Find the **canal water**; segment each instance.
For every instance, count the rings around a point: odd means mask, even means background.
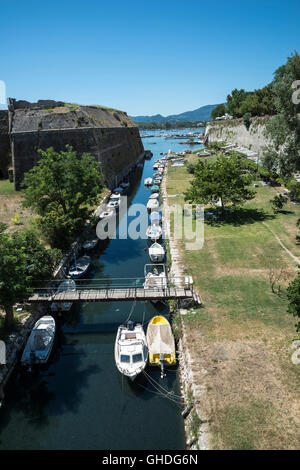
[[[117,371],[114,360],[114,343],[118,326],[126,320],[130,312],[132,321],[144,322],[145,328],[152,316],[161,313],[170,319],[167,305],[148,302],[114,302],[110,303],[84,303],[74,305],[68,316],[57,321],[57,333],[56,344],[50,362],[45,369],[30,375],[17,368],[6,388],[6,400],[0,411],[0,449],[35,449],[39,450],[56,449],[68,450],[83,449],[90,450],[139,449],[168,450],[185,448],[183,420],[181,416],[182,407],[179,400],[178,369],[169,370],[165,379],[161,380],[159,370],[147,369],[147,373],[155,380],[154,386],[143,376],[134,383],[130,382]],[[146,239],[120,240],[116,237],[108,242],[105,249],[94,253],[90,278],[130,278],[143,277],[145,264],[149,262]],[[160,152],[181,151],[188,146],[180,144],[178,139],[168,139],[160,136],[171,131],[147,131],[152,137],[143,138],[145,149],[151,149],[154,155],[152,160],[145,161],[143,170],[136,177],[128,199],[130,203],[146,204],[150,193],[143,185],[144,178],[153,175],[153,164],[155,159],[160,157]],[[167,398],[156,383],[173,393],[172,400]]]

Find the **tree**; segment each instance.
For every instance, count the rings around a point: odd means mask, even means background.
[[[256,192],[249,190],[248,186],[253,180],[253,176],[248,173],[244,175],[241,171],[242,165],[237,157],[231,157],[227,158],[219,155],[215,162],[209,163],[206,159],[205,161],[199,160],[195,166],[193,179],[188,190],[184,195],[186,200],[196,203],[200,203],[205,204],[221,202],[222,212],[224,209],[225,205],[231,204],[237,206],[254,197]]]
[[[33,284],[35,280],[42,280],[51,278],[53,271],[59,260],[61,253],[57,250],[48,250],[44,248],[34,233],[29,231],[10,234],[3,231],[0,234],[0,306],[5,310],[5,327],[10,328],[13,323],[13,306],[16,302],[20,302],[26,300],[33,290]]]
[[[213,109],[211,113],[211,117],[212,119],[216,119],[216,117],[220,117],[224,115],[226,113],[226,109],[224,104],[219,104]]]
[[[242,104],[247,97],[247,96],[251,94],[253,92],[247,92],[243,89],[237,90],[239,89],[234,89],[231,94],[227,95],[227,112],[231,115],[235,117],[242,117],[242,116],[245,111],[246,110],[241,110],[241,108]]]
[[[289,301],[288,309],[288,313],[294,314],[292,315],[299,318],[300,318],[300,272],[299,272],[297,277],[290,283],[287,289],[287,297]],[[299,333],[300,331],[300,321],[296,324],[296,328]]]
[[[275,212],[277,212],[281,210],[287,202],[287,198],[281,194],[278,194],[271,200],[270,201],[272,205],[274,213]]]
[[[264,149],[263,161],[269,165],[271,160],[273,167],[276,167],[281,176],[286,177],[291,176],[294,171],[300,170],[300,122],[299,118],[300,108],[300,104],[294,103],[293,96],[295,92],[294,83],[300,79],[300,57],[296,51],[292,56],[288,58],[286,63],[275,71],[272,87],[277,115],[273,116],[266,124],[266,136],[270,138],[271,143],[268,147]]]
[[[66,151],[56,152],[51,147],[45,151],[39,150],[42,156],[37,165],[25,174],[23,185],[25,189],[24,196],[24,207],[31,207],[38,214],[37,223],[44,237],[53,247],[66,248],[71,240],[81,231],[86,221],[92,215],[93,207],[97,202],[103,186],[99,163],[90,154],[84,153],[79,159],[71,146],[66,146]]]
[[[286,184],[287,189],[290,191],[290,198],[293,200],[300,198],[300,184],[296,179],[292,178]]]
[[[247,129],[248,130],[249,130],[251,122],[250,120],[251,116],[252,115],[248,112],[243,115],[243,119],[245,126]]]

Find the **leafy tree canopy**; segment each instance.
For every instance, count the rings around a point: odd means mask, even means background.
[[[70,146],[66,146],[66,151],[57,152],[50,148],[45,151],[40,150],[41,158],[35,167],[25,174],[23,185],[25,189],[24,196],[24,207],[31,207],[38,214],[37,223],[46,239],[50,242],[51,246],[65,248],[73,237],[79,233],[86,221],[90,216],[103,188],[102,177],[100,170],[100,165],[91,154],[85,153],[79,158]]]
[[[211,113],[211,118],[213,119],[217,119],[215,118],[220,117],[224,115],[226,111],[225,105],[223,104],[219,104],[213,109]]]
[[[60,254],[59,250],[45,249],[35,234],[29,231],[10,234],[3,231],[0,234],[0,306],[6,311],[5,323],[7,327],[11,327],[13,320],[13,305],[17,302],[25,301],[32,292],[32,287],[35,280],[43,280],[51,278],[54,269],[58,263],[60,258]]]
[[[289,301],[288,310],[288,312],[292,314],[294,316],[300,318],[300,273],[298,273],[298,275],[289,285],[287,291],[287,297]],[[296,325],[297,331],[300,332],[300,320]]]
[[[296,51],[291,57],[288,57],[287,62],[276,70],[274,76],[274,80],[272,83],[272,89],[275,97],[274,101],[277,113],[266,124],[266,135],[271,139],[271,144],[264,149],[263,160],[265,166],[272,166],[281,176],[286,177],[291,176],[293,172],[300,170],[300,104],[293,103],[293,94],[295,93],[294,82],[300,79],[300,57]]]
[[[225,205],[231,204],[237,206],[254,197],[255,193],[248,188],[249,184],[253,181],[253,176],[248,173],[242,173],[242,165],[237,157],[228,157],[218,156],[217,160],[211,163],[206,160],[202,160],[198,161],[194,168],[193,179],[189,188],[185,194],[185,199],[195,203],[207,204],[211,203],[216,204],[220,199],[223,210]]]

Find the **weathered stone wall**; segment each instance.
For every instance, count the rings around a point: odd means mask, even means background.
[[[10,134],[11,138],[15,188],[19,189],[24,177],[24,173],[32,168],[37,162],[40,157],[38,149],[45,149],[52,147],[57,151],[65,149],[66,144],[71,145],[79,155],[85,152],[89,152],[100,162],[105,179],[110,188],[114,186],[130,169],[144,153],[144,149],[137,126],[130,120],[125,112],[102,108],[95,106],[80,106],[76,105],[64,106],[54,106],[46,109],[46,105],[38,107],[36,103],[24,108],[18,106],[19,104],[10,99],[9,104]]]
[[[0,112],[0,178],[7,178],[8,174],[7,170],[10,164],[10,142],[8,130],[8,112],[4,110]]]
[[[208,139],[209,142],[218,141],[226,141],[241,146],[246,147],[255,152],[261,153],[263,146],[268,145],[268,139],[264,136],[265,128],[265,123],[270,117],[266,116],[264,117],[257,117],[251,118],[251,123],[249,129],[247,129],[242,119],[238,119],[219,121],[212,121],[207,124],[205,135]]]
[[[85,152],[91,153],[101,164],[101,168],[108,186],[111,187],[115,185],[117,180],[121,179],[143,153],[143,145],[137,128],[107,128],[99,129],[82,128],[78,129],[44,130],[36,132],[20,132],[12,134],[12,149],[15,187],[19,189],[24,177],[24,173],[32,168],[37,162],[40,157],[38,149],[45,149],[52,147],[57,151],[64,150],[67,143],[71,145],[77,152],[80,155]],[[123,175],[124,168],[126,170]]]

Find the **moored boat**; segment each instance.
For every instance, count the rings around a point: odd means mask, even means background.
[[[92,238],[94,239],[87,240],[83,243],[82,248],[87,251],[92,250],[96,247],[99,241],[99,239],[97,238]]]
[[[90,256],[86,255],[85,255],[77,259],[76,261],[76,257],[74,264],[70,267],[69,271],[69,275],[74,278],[79,278],[85,275],[88,271],[90,266],[91,260]]]
[[[145,369],[148,357],[148,350],[146,338],[142,325],[138,324],[134,325],[130,320],[126,325],[119,326],[116,336],[114,354],[115,352],[115,359],[116,365],[120,373],[128,377],[132,380]]]
[[[156,225],[160,224],[162,221],[162,216],[161,212],[157,211],[152,211],[149,217],[150,219],[151,224]]]
[[[151,188],[151,192],[154,193],[158,192],[159,191],[159,187],[157,185],[153,185]]]
[[[163,289],[167,287],[167,278],[164,264],[146,264],[144,267],[144,277],[145,275],[144,289]]]
[[[75,291],[76,289],[76,285],[74,280],[72,279],[65,279],[64,281],[60,283],[58,288],[56,292],[56,294],[58,294],[62,292],[71,291]],[[66,311],[65,312],[70,310],[73,304],[73,302],[54,302],[56,301],[52,302],[50,307],[52,312],[64,311]]]
[[[27,341],[22,355],[21,360],[22,365],[28,366],[30,367],[37,364],[45,364],[48,360],[53,346],[55,335],[55,322],[53,317],[49,315],[45,315],[38,320],[35,324],[31,332]]]
[[[146,234],[148,239],[155,241],[161,238],[162,234],[162,229],[160,225],[150,225],[147,229]]]
[[[149,196],[149,200],[152,199],[158,199],[159,197],[159,193],[153,193]]]
[[[152,210],[158,210],[159,208],[159,203],[157,198],[153,199],[154,198],[150,199],[149,199],[147,203],[147,208],[149,211]]]
[[[118,209],[120,205],[120,198],[117,198],[111,197],[107,205],[107,208],[110,209]]]
[[[153,181],[151,177],[148,177],[144,179],[144,184],[145,186],[149,186],[152,185],[152,181]]]
[[[115,210],[113,209],[110,209],[102,211],[99,215],[99,219],[101,220],[103,219],[107,219],[115,215]]]
[[[165,254],[165,250],[163,246],[156,242],[149,247],[149,256],[151,261],[154,262],[161,262],[164,260]]]
[[[170,324],[166,318],[162,316],[156,316],[151,319],[148,325],[146,336],[149,350],[149,363],[152,365],[161,367],[161,373],[162,377],[165,376],[164,371],[164,366],[171,366],[176,364],[175,340],[172,331]]]

